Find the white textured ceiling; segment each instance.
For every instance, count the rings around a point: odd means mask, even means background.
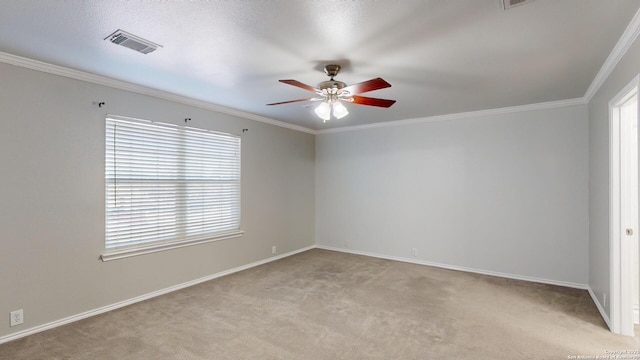
[[[0,0],[0,51],[126,81],[314,129],[358,125],[578,98],[582,97],[640,5],[640,0],[538,0],[503,12],[499,0],[310,1],[290,0],[219,1]],[[328,63],[340,63],[344,68],[336,78],[349,84],[380,77],[392,84],[391,88],[369,92],[366,96],[394,99],[398,102],[389,109],[350,104],[348,117],[323,124],[303,102],[269,107],[267,103],[308,97],[313,94],[292,86],[279,83],[278,79],[295,79],[313,86],[326,79],[321,67]],[[117,29],[122,29],[162,45],[160,49],[147,56],[102,40]]]

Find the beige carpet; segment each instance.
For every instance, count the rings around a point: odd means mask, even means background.
[[[291,257],[28,337],[0,345],[0,359],[374,359],[566,359],[570,356],[603,356],[610,351],[636,348],[631,337],[618,336],[609,332],[586,291],[478,275],[322,250],[312,250]]]

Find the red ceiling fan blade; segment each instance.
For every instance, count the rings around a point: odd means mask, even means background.
[[[315,88],[311,86],[300,82],[296,80],[289,79],[287,80],[279,80],[280,82],[294,86],[313,92],[319,92],[320,90]]]
[[[266,104],[269,105],[277,105],[290,103],[301,102],[311,101],[320,100],[317,98],[304,98],[306,99],[301,99],[286,101],[274,103]]]
[[[366,97],[354,95],[353,97],[352,95],[353,100],[352,103],[357,104],[374,106],[387,108],[393,105],[396,101],[396,100],[383,99],[377,98]]]
[[[348,86],[342,89],[343,92],[348,90],[352,94],[357,94],[364,93],[370,91],[391,87],[391,84],[390,84],[381,78],[376,78],[370,80]]]

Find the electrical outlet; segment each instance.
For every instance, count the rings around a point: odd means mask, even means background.
[[[606,307],[607,305],[607,294],[604,292],[602,293],[603,297],[603,307]]]
[[[411,254],[413,257],[417,257],[418,255],[417,250],[416,248],[412,248],[411,253]]]
[[[24,322],[23,309],[22,309],[10,312],[10,325],[11,327],[22,324]]]
[[[277,250],[276,246],[272,246],[272,254],[276,254]]]

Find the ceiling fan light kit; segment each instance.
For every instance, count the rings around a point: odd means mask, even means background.
[[[315,114],[325,122],[331,119],[331,115],[337,119],[341,119],[350,113],[343,102],[388,108],[396,102],[395,100],[382,99],[366,97],[355,95],[370,91],[391,87],[391,85],[381,78],[377,78],[349,86],[345,83],[334,79],[340,70],[340,66],[335,64],[325,65],[324,70],[331,80],[320,82],[316,88],[292,79],[278,81],[316,93],[320,97],[293,100],[268,104],[266,105],[278,105],[297,102],[318,101],[322,101],[314,110]]]
[[[333,114],[335,118],[340,119],[344,117],[349,114],[349,113],[346,107],[340,102],[337,102],[333,104]]]
[[[314,111],[318,117],[326,121],[330,119],[331,107],[328,102],[322,102],[316,107]]]

